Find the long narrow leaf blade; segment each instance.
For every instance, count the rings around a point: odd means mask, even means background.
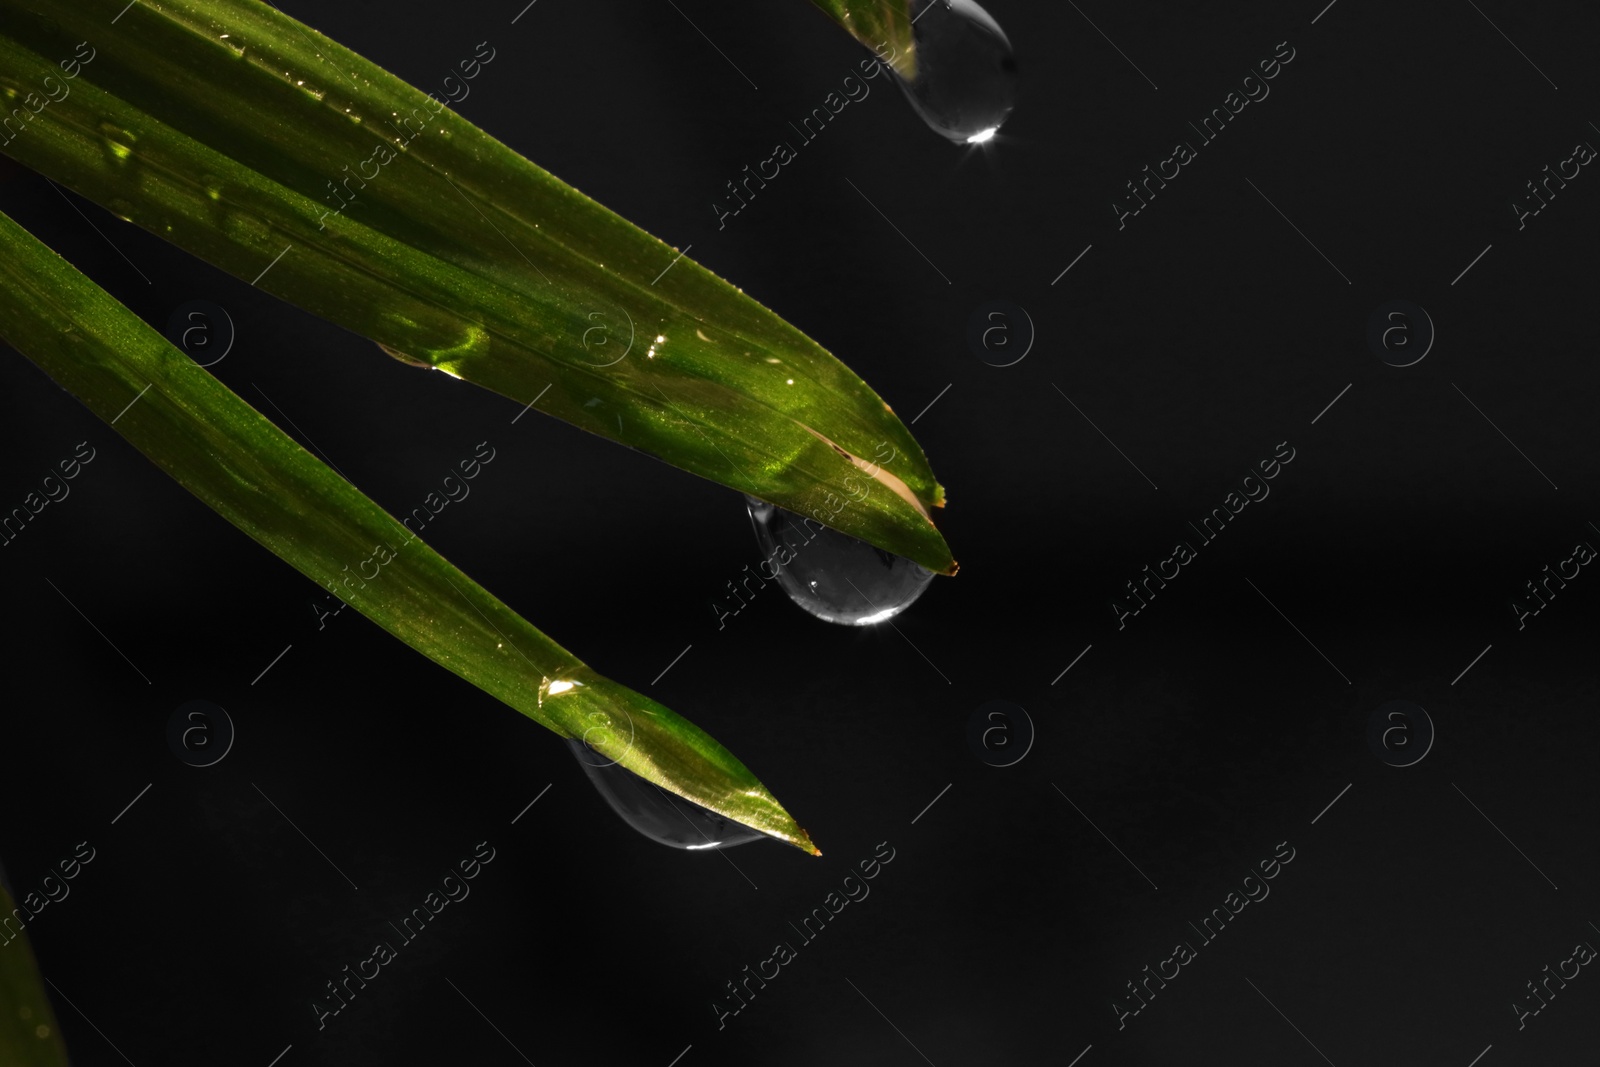
[[[257,0],[166,0],[132,5],[115,20],[121,0],[0,0],[0,86],[23,111],[0,150],[245,280],[382,344],[393,353],[487,387],[586,429],[822,522],[942,573],[955,573],[951,551],[929,516],[945,497],[909,429],[865,382],[801,332],[726,282],[534,165],[445,106],[347,49]],[[487,41],[461,60],[462,80],[495,58]]]
[[[19,915],[27,915],[10,896],[4,883],[0,882],[0,964],[0,1063],[12,1067],[67,1067],[69,1060],[51,1004],[41,982],[41,977]]]
[[[745,766],[707,734],[656,702],[596,673],[456,568],[382,509],[10,218],[0,213],[0,335],[37,364],[161,468],[237,527],[411,647],[558,734],[583,740],[609,759],[696,804],[813,852],[809,837]]]
[[[881,55],[889,57],[888,61],[903,78],[911,80],[917,76],[916,51],[912,29],[913,19],[910,13],[910,0],[811,0],[814,4],[860,42]]]

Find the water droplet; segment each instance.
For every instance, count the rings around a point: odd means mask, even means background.
[[[456,333],[447,343],[423,349],[434,359],[436,364],[453,373],[462,361],[487,352],[491,344],[491,337],[487,330],[473,322],[459,323]]]
[[[427,362],[408,355],[378,341],[378,347],[393,358],[410,365],[427,369],[432,366]]]
[[[133,203],[125,198],[118,197],[107,200],[105,207],[113,214],[124,221],[132,222],[131,217],[135,209]]]
[[[973,0],[911,0],[917,78],[912,80],[896,77],[916,111],[933,130],[958,143],[981,143],[993,137],[1014,106],[1018,69],[1009,40],[997,22]]]
[[[824,621],[857,626],[871,625],[894,617],[921,596],[934,574],[916,563],[751,496],[746,496],[747,507],[765,561],[756,568],[760,581],[775,573],[777,583],[798,606]]]
[[[610,760],[579,740],[569,738],[564,741],[593,785],[614,811],[635,830],[654,841],[671,847],[689,850],[719,849],[749,843],[769,836],[668,792]]]
[[[419,363],[432,367],[447,365],[459,377],[462,369],[471,365],[472,358],[488,353],[492,345],[492,335],[479,324],[462,320],[458,315],[438,309],[421,309],[426,311],[426,318],[414,319],[397,312],[385,313],[384,318],[392,327],[388,332],[393,336],[403,337],[403,349],[397,350],[392,346],[385,347],[392,355],[403,350],[409,358],[397,356],[407,362]]]
[[[222,180],[214,175],[207,173],[202,175],[201,183],[208,197],[214,201],[220,201],[224,186]]]
[[[109,121],[102,121],[99,126],[103,139],[103,143],[111,160],[117,163],[125,163],[133,154],[131,146],[137,141],[133,134]]]

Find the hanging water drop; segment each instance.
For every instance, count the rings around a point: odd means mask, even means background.
[[[982,143],[993,137],[1013,109],[1016,94],[1017,66],[1008,37],[990,14],[972,0],[911,0],[912,28],[917,76],[911,80],[895,75],[916,111],[933,130],[958,143]]]
[[[752,842],[769,836],[664,790],[609,759],[580,740],[568,738],[565,742],[591,782],[612,809],[635,830],[654,841],[670,847],[688,850],[722,849]]]
[[[932,579],[934,573],[916,563],[751,496],[745,496],[748,510],[764,559],[759,571],[762,579],[775,572],[777,583],[798,606],[824,621],[848,625],[867,626],[893,618],[920,597]]]

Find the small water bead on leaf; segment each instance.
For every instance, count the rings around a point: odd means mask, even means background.
[[[758,570],[762,579],[775,572],[777,582],[795,604],[822,620],[845,625],[868,626],[894,617],[920,597],[933,578],[933,572],[912,561],[751,496],[746,496],[747,509],[764,558]]]
[[[99,130],[102,136],[102,143],[107,153],[108,160],[117,164],[126,163],[133,155],[133,146],[137,141],[137,136],[108,119],[99,123]]]
[[[430,370],[432,364],[403,353],[396,349],[377,341],[378,347],[388,355],[408,365]]]
[[[895,75],[916,111],[933,130],[958,143],[981,143],[992,138],[1014,107],[1018,69],[1008,37],[990,14],[972,0],[910,0],[917,75],[911,81]]]
[[[654,841],[670,847],[688,850],[713,850],[749,843],[769,836],[664,790],[621,766],[579,740],[568,738],[563,741],[577,760],[592,784],[613,810],[632,828]]]

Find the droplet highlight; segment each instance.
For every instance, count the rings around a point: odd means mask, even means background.
[[[973,0],[912,0],[910,5],[917,76],[911,80],[895,75],[915,110],[934,131],[958,143],[979,144],[992,138],[1014,108],[1017,82],[1017,66],[1009,39],[994,18]]]
[[[568,738],[564,742],[594,787],[623,821],[641,834],[660,844],[684,850],[715,850],[749,843],[769,836],[664,790],[621,766],[579,740]]]
[[[747,509],[764,558],[757,568],[757,581],[774,580],[796,605],[825,622],[866,627],[889,619],[901,613],[921,596],[933,578],[933,572],[912,561],[754,497],[746,496]]]
[[[133,146],[137,139],[135,135],[106,119],[99,124],[99,129],[102,136],[102,145],[106,151],[108,160],[115,164],[123,164],[133,157]]]

